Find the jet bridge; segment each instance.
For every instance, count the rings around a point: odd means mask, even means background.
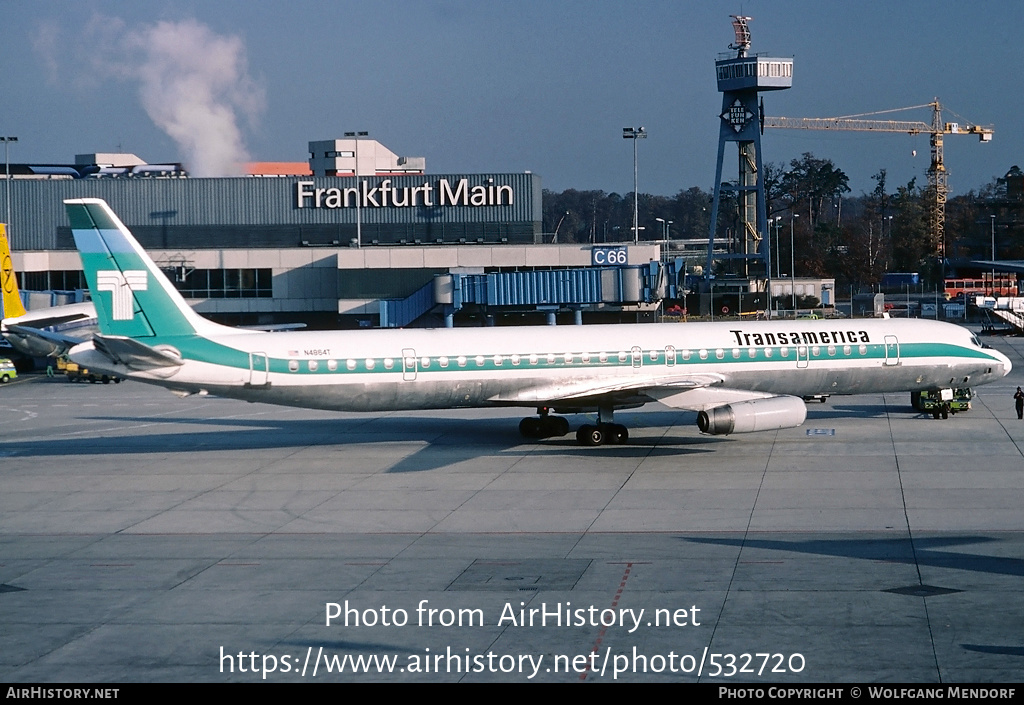
[[[683,269],[682,262],[671,261],[666,263],[653,261],[640,266],[566,268],[482,273],[450,273],[436,276],[433,281],[405,299],[380,301],[380,327],[400,327],[433,310],[441,310],[449,327],[455,314],[470,304],[497,313],[545,312],[552,319],[557,312],[574,311],[578,319],[584,309],[599,307],[646,306],[656,305],[664,298],[678,296],[677,273]]]
[[[1024,333],[1024,297],[988,297],[980,296],[975,298],[975,303],[978,308],[989,312],[1007,323],[1019,333]]]

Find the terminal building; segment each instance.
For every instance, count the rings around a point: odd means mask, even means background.
[[[261,324],[300,322],[323,327],[409,325],[427,313],[451,326],[455,317],[478,316],[489,322],[496,316],[542,314],[552,323],[562,313],[580,321],[584,312],[649,312],[664,282],[658,244],[601,246],[544,243],[540,176],[529,173],[427,174],[424,157],[399,157],[375,140],[355,135],[344,139],[309,142],[309,162],[247,164],[247,177],[190,178],[180,164],[148,164],[132,154],[79,154],[73,165],[12,164],[0,198],[10,192],[8,234],[22,291],[74,291],[86,288],[63,205],[65,198],[104,198],[197,310],[223,322]]]

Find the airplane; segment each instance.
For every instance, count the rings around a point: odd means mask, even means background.
[[[96,309],[91,301],[55,306],[26,312],[21,300],[6,238],[4,224],[0,223],[0,283],[2,283],[3,307],[0,311],[0,335],[17,351],[30,357],[58,357],[68,352],[72,347],[88,340],[99,331]],[[266,331],[294,330],[306,327],[302,322],[264,325],[238,326],[241,328]]]
[[[22,303],[12,262],[4,224],[0,224],[0,288],[2,292],[2,308],[0,312],[0,333],[15,350],[32,357],[58,356],[75,345],[89,339],[93,333],[98,331],[98,322],[94,306],[90,301],[53,307],[28,312]]]
[[[979,385],[998,380],[1012,369],[1008,357],[984,346],[963,327],[936,321],[879,319],[739,321],[733,322],[391,330],[260,332],[223,327],[195,314],[104,200],[87,198],[64,201],[99,319],[100,333],[70,350],[71,359],[93,370],[165,387],[180,395],[205,394],[297,407],[369,412],[506,406],[536,408],[538,414],[520,421],[520,432],[529,439],[562,436],[571,430],[565,413],[597,413],[597,422],[580,425],[576,435],[580,445],[622,444],[628,441],[628,427],[614,422],[614,411],[657,401],[674,408],[697,411],[699,431],[714,435],[798,427],[807,417],[803,396],[932,390]]]

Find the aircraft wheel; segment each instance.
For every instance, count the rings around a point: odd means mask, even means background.
[[[628,430],[624,425],[618,424],[610,424],[607,430],[608,443],[616,445],[622,445],[627,443],[629,438]]]
[[[537,439],[543,437],[541,432],[542,426],[540,418],[530,417],[522,419],[519,425],[519,429],[522,436],[533,439]]]
[[[563,417],[557,416],[559,417],[547,417],[546,422],[544,426],[548,436],[563,436],[569,433],[570,429],[568,420]]]
[[[580,427],[577,432],[577,440],[581,445],[594,446],[602,445],[606,440],[606,433],[602,428],[588,424]]]

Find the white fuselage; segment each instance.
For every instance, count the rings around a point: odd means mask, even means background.
[[[198,348],[190,338],[159,340],[155,347],[181,353],[183,365],[137,371],[111,362],[87,344],[74,348],[71,357],[89,367],[186,392],[205,392],[254,401],[328,409],[369,411],[491,406],[553,406],[570,410],[606,405],[627,406],[672,396],[675,407],[701,409],[728,402],[727,390],[741,390],[768,395],[848,394],[929,389],[980,384],[1002,377],[1010,368],[1009,360],[998,352],[980,347],[970,332],[956,325],[920,320],[856,319],[831,321],[783,321],[572,326],[261,333],[221,328]]]

